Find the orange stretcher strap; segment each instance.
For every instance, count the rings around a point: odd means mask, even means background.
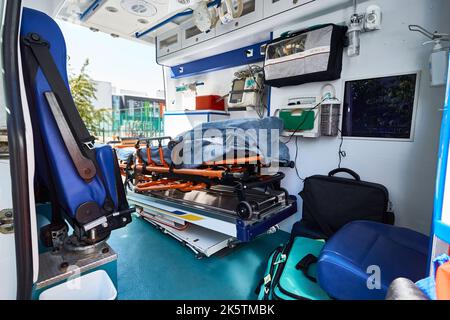
[[[219,179],[223,177],[226,171],[224,170],[215,170],[193,169],[175,169],[175,168],[171,170],[174,174],[187,175],[199,176],[211,178],[215,178]],[[163,173],[170,173],[170,167],[154,166],[150,166],[150,165],[145,167],[146,172]],[[135,167],[138,171],[142,172],[144,168],[143,164],[139,164]]]
[[[165,160],[164,157],[164,151],[162,146],[160,145],[158,148],[160,160],[160,162],[163,166],[168,167],[169,167],[169,166]]]
[[[151,151],[151,147],[149,146],[146,147],[147,156],[147,160],[148,164],[152,165],[156,165],[156,163],[152,160]]]
[[[152,187],[150,186],[164,185],[176,183],[178,182],[175,180],[161,179],[163,180],[159,180],[153,181],[154,180],[147,182],[138,184],[137,186],[138,186],[141,188]]]
[[[199,190],[205,189],[207,186],[207,185],[203,183],[200,183],[196,185],[192,185],[191,187],[189,187],[184,188],[178,189],[183,192],[187,192]]]
[[[252,156],[250,157],[238,158],[222,160],[221,161],[205,162],[206,165],[217,165],[215,166],[222,165],[231,165],[250,164],[257,164],[261,162],[261,157],[259,156]]]
[[[153,191],[161,191],[177,189],[182,189],[187,188],[192,186],[194,184],[191,182],[186,182],[184,183],[173,183],[161,184],[151,185],[146,187],[142,187],[138,185],[134,189],[140,192]]]

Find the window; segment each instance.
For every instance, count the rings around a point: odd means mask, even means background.
[[[412,140],[413,138],[415,108],[417,97],[418,73],[400,75],[349,81],[345,81],[345,93],[343,111],[343,119],[342,130],[343,136],[350,137]]]

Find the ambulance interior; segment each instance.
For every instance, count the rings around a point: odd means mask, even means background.
[[[448,282],[439,270],[449,270],[450,215],[445,186],[448,151],[448,49],[450,37],[450,2],[445,0],[240,0],[144,0],[24,0],[21,20],[20,45],[24,110],[29,110],[30,155],[30,191],[36,203],[31,203],[31,279],[25,279],[32,299],[158,299],[244,300],[248,299],[379,300],[403,295],[404,285],[396,292],[396,281],[405,281],[417,291],[413,299],[436,299],[450,296],[438,283]],[[96,32],[149,45],[164,73],[165,99],[163,135],[119,137],[104,146],[94,141],[77,112],[67,84],[67,57],[64,38],[56,23],[55,19],[77,24]],[[78,279],[82,285],[74,290],[69,284]],[[218,137],[227,141],[226,146],[216,144]]]

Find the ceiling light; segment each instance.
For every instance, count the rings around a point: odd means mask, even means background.
[[[106,10],[112,13],[117,13],[118,11],[118,9],[114,7],[110,6],[109,6],[105,8],[107,9]]]
[[[154,16],[157,12],[157,8],[152,4],[147,1],[143,0],[122,0],[121,3],[122,8],[128,12],[132,14],[144,17],[150,17]]]

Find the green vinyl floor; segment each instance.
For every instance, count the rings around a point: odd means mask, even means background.
[[[260,279],[264,276],[265,264],[271,252],[279,245],[288,241],[290,234],[280,231],[271,235],[265,235],[249,243],[239,245],[235,249],[224,252],[220,252],[215,256],[198,260],[190,249],[181,245],[178,241],[163,233],[142,219],[134,217],[133,222],[126,227],[113,232],[108,242],[113,249],[118,253],[118,300],[164,299],[173,300],[183,299],[220,300],[232,300],[257,299],[254,291]]]

